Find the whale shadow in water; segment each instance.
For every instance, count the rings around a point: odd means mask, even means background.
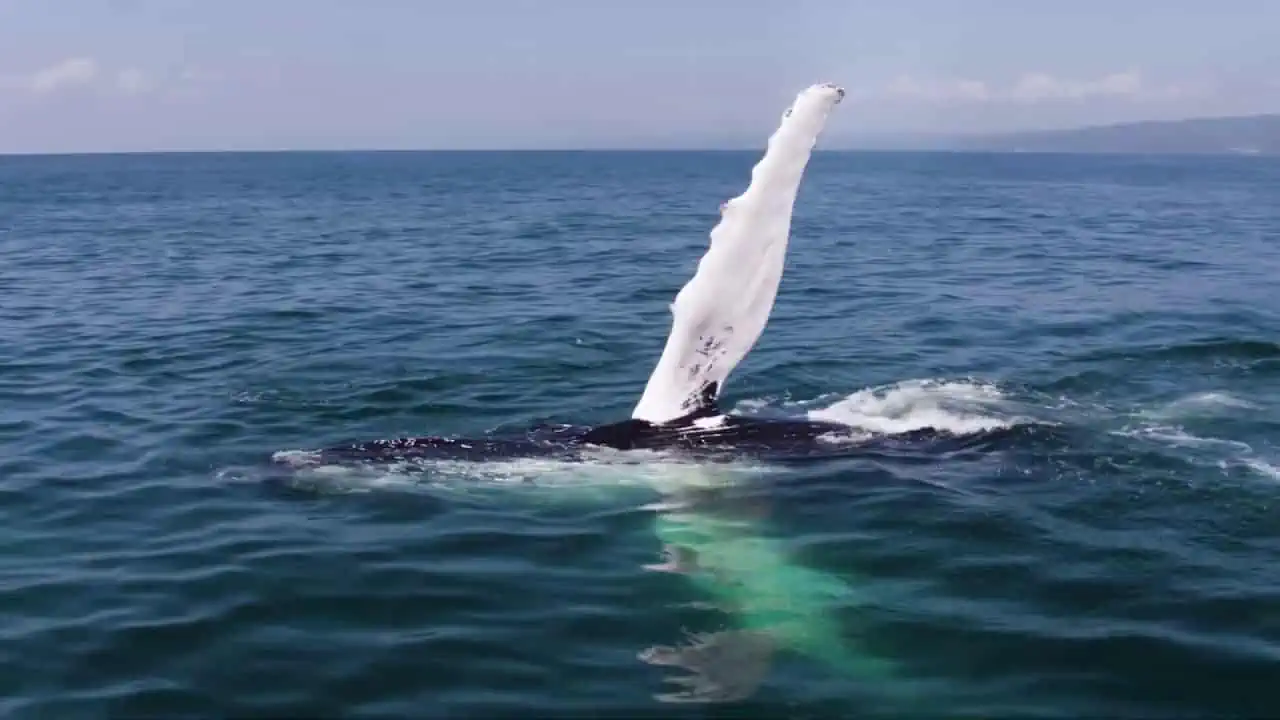
[[[636,656],[644,663],[676,672],[663,677],[672,689],[655,694],[655,699],[668,703],[733,703],[752,697],[768,679],[780,654],[789,650],[835,662],[838,670],[855,671],[866,680],[869,661],[858,667],[842,628],[833,622],[833,610],[858,603],[851,584],[840,578],[797,564],[788,558],[782,543],[768,534],[765,525],[771,512],[771,502],[759,493],[734,485],[690,488],[675,492],[654,516],[654,532],[662,544],[662,562],[644,566],[646,570],[680,575],[711,599],[710,606],[727,616],[727,625],[708,632],[686,632],[682,643],[649,646]]]

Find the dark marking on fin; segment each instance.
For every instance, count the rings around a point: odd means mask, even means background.
[[[719,383],[715,382],[711,382],[704,385],[698,394],[696,412],[703,414],[719,414],[717,399],[717,395],[719,387]]]
[[[672,429],[690,425],[694,420],[721,414],[715,395],[720,384],[712,382],[704,385],[690,403],[694,408],[691,412],[669,421],[657,423],[639,419],[630,419],[593,428],[581,437],[582,441],[589,444],[606,446],[618,449],[630,449],[649,439],[671,435]]]
[[[690,398],[685,404],[686,408],[692,407],[691,411],[677,418],[661,424],[666,425],[677,425],[686,424],[699,418],[715,416],[721,414],[716,397],[719,386],[718,382],[710,382],[703,385],[696,395]]]

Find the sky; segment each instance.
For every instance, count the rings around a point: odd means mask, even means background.
[[[827,127],[833,143],[887,134],[991,132],[1184,117],[1280,112],[1280,1],[1249,0],[550,0],[0,0],[0,153],[247,149],[759,147],[796,93],[813,82],[839,82],[849,93]]]

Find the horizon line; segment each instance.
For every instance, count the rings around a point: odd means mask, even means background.
[[[62,158],[85,157],[206,155],[361,154],[592,154],[686,154],[693,153],[756,154],[765,151],[764,147],[656,147],[574,147],[522,148],[518,147],[434,148],[354,148],[202,149],[94,150],[74,151],[0,151],[0,159],[17,158]],[[1275,157],[1277,153],[1243,153],[1227,151],[1087,151],[1064,149],[1021,150],[1012,148],[897,147],[885,146],[813,148],[813,154],[865,154],[1068,155],[1147,156],[1234,156]]]
[[[1240,120],[1280,119],[1280,113],[1265,112],[1236,115],[1204,115],[1162,120],[1141,120],[1016,130],[954,132],[914,130],[866,132],[833,137],[827,147],[816,147],[813,152],[940,153],[969,152],[996,153],[1017,153],[1017,150],[946,147],[946,142],[1024,138],[1028,136],[1169,125]],[[764,152],[764,143],[733,143],[728,145],[658,145],[547,147],[528,146],[416,147],[372,147],[186,148],[151,148],[147,149],[50,151],[44,150],[0,150],[0,157],[56,157],[89,156],[209,154],[364,153],[541,153],[591,152],[632,153],[723,152]],[[1038,152],[1056,154],[1130,154],[1110,152],[1086,152],[1067,150],[1043,150]],[[1160,153],[1163,154],[1218,154],[1200,151]],[[939,142],[945,145],[930,146]]]
[[[85,156],[214,154],[382,154],[403,153],[407,154],[484,153],[727,153],[746,153],[763,152],[766,148],[741,146],[729,147],[665,146],[601,147],[509,147],[397,148],[357,147],[346,148],[218,148],[119,150],[25,151],[0,151],[0,157],[62,157]],[[881,147],[837,147],[833,148],[814,148],[813,153],[834,152],[950,152],[945,149],[924,149]]]
[[[813,152],[913,152],[917,153],[958,152],[1012,153],[1018,150],[949,148],[945,146],[926,146],[931,142],[1013,139],[1033,135],[1083,132],[1145,126],[1240,120],[1280,119],[1280,111],[1241,114],[1194,115],[1175,119],[1122,121],[1055,127],[1028,128],[1012,130],[952,132],[919,130],[880,131],[845,134],[830,140],[836,147],[816,147]],[[220,148],[92,150],[52,151],[0,150],[0,157],[41,157],[204,154],[331,153],[432,153],[529,152],[751,152],[764,150],[764,143],[734,143],[729,145],[655,145],[563,147],[518,147],[484,146],[444,148],[422,147],[341,147]],[[1108,152],[1094,153],[1066,150],[1036,152],[1078,154],[1129,154]],[[1202,152],[1174,152],[1165,154],[1217,154]]]

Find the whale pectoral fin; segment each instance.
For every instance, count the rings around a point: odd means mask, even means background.
[[[671,327],[666,344],[631,415],[664,424],[690,411],[705,383],[723,383],[753,348],[764,330],[775,303],[785,265],[794,208],[804,173],[833,108],[841,101],[843,90],[835,86],[814,85],[799,93],[766,145],[764,156],[752,167],[749,187],[728,203],[719,221],[710,232],[710,242],[692,278],[681,287],[671,305]]]
[[[679,646],[656,646],[641,652],[638,658],[651,665],[681,668],[690,671],[689,675],[668,677],[666,682],[683,687],[679,690],[655,695],[655,699],[663,702],[684,703],[707,702],[731,702],[744,699],[754,694],[763,683],[771,667],[776,644],[770,636],[759,631],[741,630],[727,630],[708,634],[691,634],[689,644]]]

